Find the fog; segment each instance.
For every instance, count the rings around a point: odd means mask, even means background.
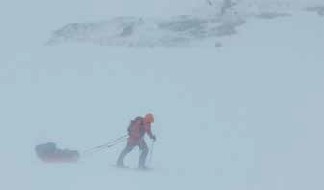
[[[323,48],[324,44],[323,5],[320,1],[234,1],[238,3],[223,14],[203,0],[171,1],[144,0],[131,2],[123,0],[115,1],[44,1],[34,0],[23,2],[14,0],[1,2],[0,7],[1,35],[0,42],[0,148],[1,152],[0,165],[0,189],[56,190],[117,189],[177,189],[282,190],[323,189],[322,177],[324,167],[322,145],[324,102]],[[149,112],[155,113],[155,121],[151,129],[158,139],[153,145],[150,139],[145,138],[152,151],[146,164],[152,169],[148,171],[125,170],[114,167],[119,153],[125,147],[125,142],[90,155],[84,155],[85,150],[105,143],[124,135],[131,119]],[[47,164],[39,160],[34,151],[36,144],[55,141],[59,147],[78,150],[81,154],[80,161],[72,164]],[[125,28],[126,18],[142,21],[126,37],[122,35]],[[138,152],[136,148],[124,161],[132,169],[137,167]],[[74,31],[63,29],[74,24],[78,26]],[[213,5],[222,3],[214,0]],[[195,25],[187,25],[194,20]],[[177,40],[183,36],[186,40]]]

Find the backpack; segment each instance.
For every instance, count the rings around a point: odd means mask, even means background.
[[[144,120],[143,119],[142,117],[136,117],[135,119],[131,120],[131,121],[127,129],[128,134],[130,137],[132,130],[132,129],[134,126],[134,124],[140,120]]]

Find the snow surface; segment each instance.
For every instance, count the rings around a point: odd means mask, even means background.
[[[240,27],[236,35],[222,38],[223,47],[214,48],[215,41],[203,40],[196,47],[184,48],[146,48],[108,47],[85,44],[68,44],[56,46],[44,46],[52,31],[68,23],[93,21],[118,16],[149,16],[160,17],[187,13],[202,2],[192,1],[184,6],[185,1],[152,1],[144,0],[140,2],[116,1],[48,1],[32,0],[27,2],[13,1],[1,2],[0,69],[0,151],[0,189],[53,190],[161,189],[284,190],[323,189],[324,154],[323,150],[324,72],[324,30],[323,17],[313,12],[295,9],[291,16],[268,20],[253,18]],[[152,171],[142,172],[119,170],[112,167],[124,144],[84,158],[78,164],[46,165],[37,160],[34,150],[36,144],[48,141],[56,141],[60,147],[82,150],[101,144],[123,135],[130,118],[152,112],[157,116],[153,129],[157,136],[151,163]],[[136,166],[138,153],[135,149],[126,160],[128,165]],[[161,11],[163,6],[168,7],[167,11]]]

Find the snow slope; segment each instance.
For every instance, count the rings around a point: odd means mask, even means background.
[[[1,12],[7,16],[1,18],[4,27],[0,48],[3,54],[0,58],[0,130],[1,151],[0,164],[1,189],[55,190],[122,189],[229,189],[260,189],[264,190],[283,189],[323,189],[322,179],[324,166],[322,162],[324,155],[321,147],[323,130],[324,96],[323,54],[324,34],[323,18],[312,12],[296,11],[292,16],[269,20],[252,19],[240,28],[237,35],[221,39],[227,44],[221,48],[213,48],[208,41],[202,41],[197,48],[123,48],[73,44],[57,46],[44,46],[50,31],[64,24],[72,22],[79,16],[81,21],[87,22],[87,16],[81,16],[85,12],[87,2],[77,10],[62,10],[60,14],[53,10],[61,4],[50,6],[35,0],[16,13]],[[83,150],[106,142],[123,134],[130,119],[149,111],[155,113],[156,119],[153,130],[157,135],[158,140],[155,144],[151,166],[155,169],[148,172],[141,172],[118,170],[112,167],[124,144],[119,145],[106,151],[84,158],[78,164],[66,165],[45,165],[36,158],[33,148],[38,142],[57,141],[61,147]],[[135,166],[138,152],[134,151],[127,160],[128,165]],[[8,1],[6,11],[17,7]],[[67,1],[66,7],[71,8],[77,2]],[[38,11],[49,15],[38,18]],[[174,8],[174,13],[186,10]],[[40,10],[32,7],[38,2]],[[34,10],[29,16],[26,10]],[[101,17],[93,14],[91,19]]]
[[[301,0],[292,2],[288,0],[274,1],[268,1],[248,0],[244,1],[220,0],[206,0],[189,13],[174,16],[170,15],[156,18],[151,16],[144,15],[134,16],[126,16],[110,17],[104,20],[96,20],[85,22],[75,22],[66,24],[53,31],[47,43],[49,45],[57,45],[65,43],[90,43],[102,46],[116,46],[139,47],[181,47],[196,46],[202,41],[209,41],[211,46],[221,47],[224,36],[229,36],[237,34],[239,27],[254,18],[267,20],[291,16],[294,12],[307,11],[316,12],[320,15],[324,15],[324,5],[318,1],[313,1],[307,2]]]

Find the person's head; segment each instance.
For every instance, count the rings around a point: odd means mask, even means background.
[[[145,115],[144,119],[144,123],[149,124],[154,123],[154,117],[152,113],[149,113]]]

